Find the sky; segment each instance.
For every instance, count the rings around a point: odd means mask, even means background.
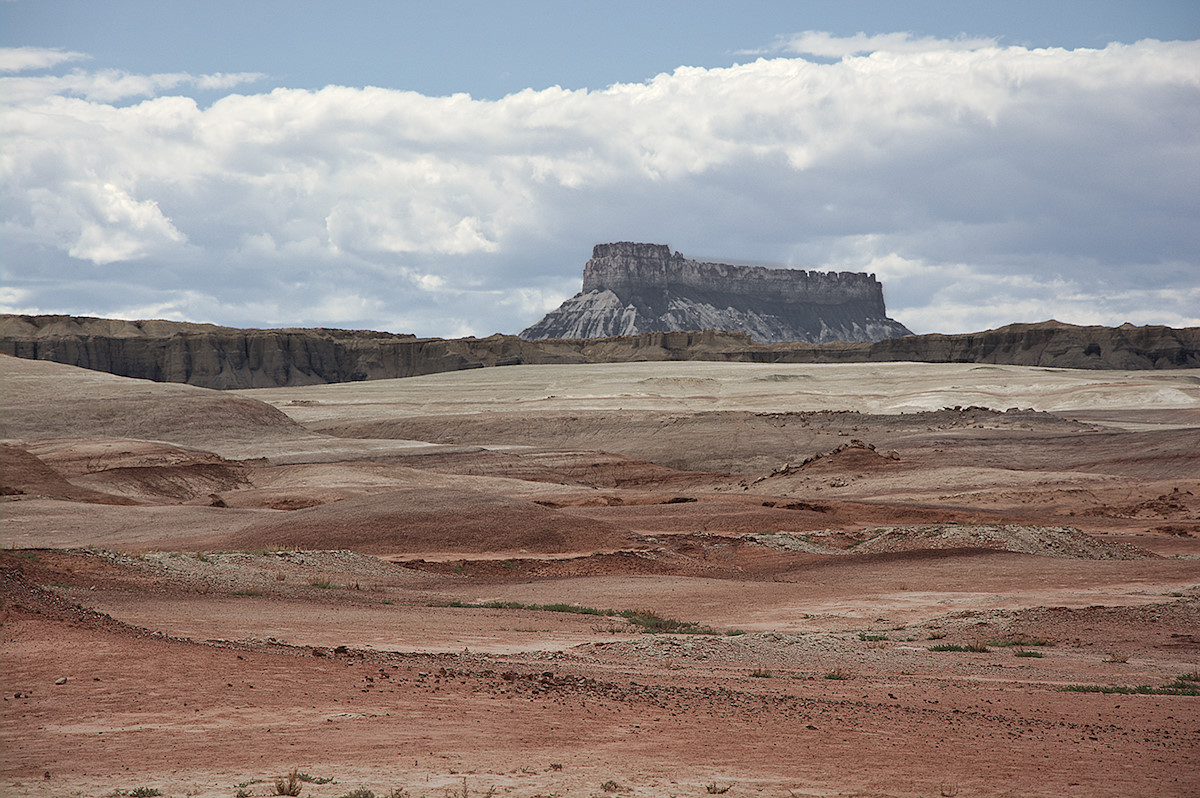
[[[977,331],[1017,322],[1200,325],[1200,2],[1176,1],[842,2],[362,2],[0,0],[0,312],[171,319],[243,327],[338,327],[449,337],[518,332],[580,290],[582,269],[595,243],[628,240],[663,244],[699,260],[876,274],[892,316],[917,333]]]

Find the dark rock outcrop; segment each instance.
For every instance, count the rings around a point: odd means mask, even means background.
[[[688,259],[664,245],[621,242],[595,245],[592,258],[585,264],[582,291],[519,335],[525,339],[592,338],[645,333],[710,329],[743,332],[760,342],[867,342],[912,334],[905,326],[887,317],[880,282],[866,273],[808,271],[706,263]]]
[[[759,344],[742,332],[660,332],[621,337],[531,341],[498,334],[486,338],[434,339],[378,332],[317,329],[256,330],[162,321],[124,321],[81,317],[0,315],[0,354],[59,362],[125,376],[223,389],[301,385],[401,377],[498,365],[689,360],[771,363],[837,363],[898,361],[982,363],[1089,369],[1141,369],[1200,368],[1200,328],[1177,329],[1161,326],[1082,327],[1051,321],[1034,324],[1017,324],[978,333],[915,335],[869,343],[797,343]]]
[[[333,383],[416,375],[521,362],[525,343],[508,335],[486,339],[422,339],[411,335],[330,329],[236,329],[212,325],[159,321],[124,321],[66,316],[0,316],[0,352],[20,357],[53,361],[129,377],[223,389]]]

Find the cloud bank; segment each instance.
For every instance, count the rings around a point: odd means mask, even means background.
[[[691,257],[876,273],[883,282],[891,315],[917,331],[957,332],[1054,317],[1075,323],[1200,325],[1200,42],[1145,41],[1090,50],[1002,48],[992,40],[917,40],[904,34],[842,38],[811,32],[779,39],[782,56],[717,70],[683,67],[642,82],[592,91],[526,90],[492,102],[361,86],[226,94],[262,75],[138,75],[77,69],[61,76],[26,73],[80,58],[60,51],[0,53],[0,65],[16,74],[0,78],[3,283],[0,306],[9,312],[64,312],[132,318],[161,317],[247,326],[314,325],[365,327],[443,336],[518,331],[579,288],[580,271],[595,241],[634,240],[668,243]],[[187,90],[221,93],[203,106]]]
[[[84,53],[64,51],[57,48],[24,47],[0,48],[0,72],[11,73],[25,72],[50,68],[63,63],[80,60],[85,60],[89,57]]]

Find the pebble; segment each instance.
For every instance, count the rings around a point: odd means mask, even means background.
[[[57,685],[61,685],[66,684],[68,680],[67,677],[61,677],[55,681],[56,686]]]

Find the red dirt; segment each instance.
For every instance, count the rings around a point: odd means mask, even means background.
[[[290,513],[285,516],[250,525],[223,541],[227,549],[295,548],[352,549],[375,554],[387,554],[398,551],[430,551],[450,546],[464,552],[497,552],[521,550],[540,552],[572,552],[587,548],[611,548],[628,542],[628,533],[601,521],[576,519],[534,503],[460,489],[440,489],[427,487],[348,499]]]
[[[3,447],[3,504],[7,550],[0,552],[0,793],[39,796],[114,796],[152,787],[169,796],[272,795],[274,778],[295,768],[333,783],[304,782],[302,796],[337,798],[358,788],[430,796],[498,793],[515,796],[671,795],[788,796],[1186,796],[1200,794],[1200,695],[1064,692],[1064,685],[1195,685],[1200,665],[1200,420],[1183,410],[1104,406],[1098,428],[1046,413],[997,413],[976,408],[896,415],[577,409],[547,421],[535,409],[439,416],[434,396],[385,427],[362,420],[362,404],[327,405],[328,394],[292,388],[282,408],[325,415],[320,428],[369,438],[325,438],[244,397],[104,378],[53,365],[19,364],[0,416],[14,420]],[[693,634],[650,634],[622,615],[547,611],[546,605],[646,612],[688,623]],[[422,447],[379,440],[387,432],[440,444]],[[987,646],[987,652],[929,650],[937,644]],[[53,400],[73,416],[58,426]],[[615,400],[635,390],[613,383]]]
[[[37,457],[24,449],[7,444],[0,444],[0,496],[18,496],[45,497],[106,504],[134,504],[133,500],[89,489],[72,483]]]

